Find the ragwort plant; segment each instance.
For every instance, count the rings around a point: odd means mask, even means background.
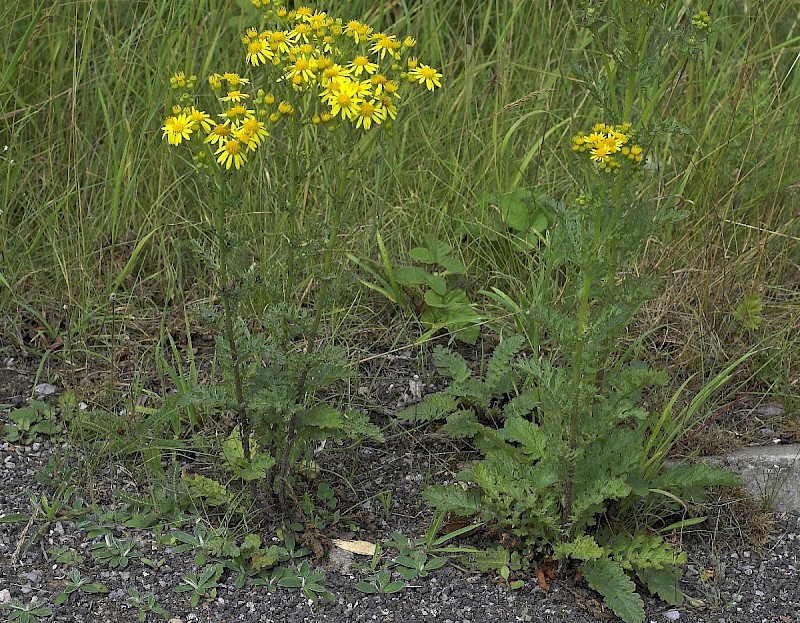
[[[428,488],[425,498],[439,510],[482,518],[507,535],[505,540],[531,556],[544,555],[577,561],[581,574],[625,623],[642,622],[646,616],[632,577],[670,604],[680,603],[683,597],[678,585],[686,555],[673,547],[663,536],[696,520],[681,520],[682,499],[701,495],[705,487],[736,481],[729,473],[700,465],[665,466],[666,456],[676,440],[672,426],[667,440],[664,425],[674,400],[658,415],[641,405],[645,389],[668,383],[667,375],[637,359],[637,344],[625,346],[622,341],[642,305],[656,295],[657,279],[632,270],[649,240],[660,237],[668,226],[685,215],[642,192],[650,154],[659,136],[678,130],[677,125],[652,119],[665,87],[655,82],[661,68],[656,53],[669,40],[659,21],[662,2],[620,0],[584,6],[584,17],[602,49],[603,70],[596,75],[581,70],[603,115],[615,121],[596,123],[572,137],[573,177],[581,192],[574,200],[548,202],[553,222],[541,260],[564,285],[558,297],[529,309],[538,333],[532,356],[523,356],[525,339],[517,335],[503,340],[487,365],[485,379],[475,378],[463,357],[441,348],[434,354],[438,370],[454,380],[449,388],[399,415],[414,420],[447,420],[443,430],[452,437],[471,439],[484,458],[458,473],[458,483]],[[701,13],[680,37],[696,37],[686,49],[690,54],[709,25]]]
[[[214,199],[212,245],[199,249],[218,279],[221,310],[207,309],[208,319],[218,330],[217,349],[226,378],[221,388],[198,388],[185,394],[184,404],[215,405],[219,411],[235,414],[235,425],[224,446],[226,462],[237,475],[252,483],[265,481],[285,514],[293,467],[311,465],[314,447],[327,439],[381,435],[363,413],[331,407],[318,398],[319,391],[349,376],[345,355],[322,339],[322,319],[331,298],[331,284],[338,276],[333,266],[342,214],[347,208],[351,175],[375,140],[368,135],[393,124],[406,91],[421,86],[430,91],[441,86],[442,74],[411,56],[416,39],[375,31],[355,19],[347,22],[306,6],[290,10],[266,0],[252,0],[267,28],[249,28],[242,38],[243,58],[250,68],[249,77],[232,72],[213,73],[206,81],[221,111],[213,115],[206,110],[207,98],[196,93],[197,77],[179,71],[170,79],[175,102],[163,125],[163,137],[171,147],[188,147],[194,165]],[[315,200],[328,207],[327,242],[298,244],[311,236],[302,229],[304,214],[291,212],[286,216],[300,228],[285,245],[273,272],[263,276],[241,252],[245,241],[237,240],[230,225],[234,209],[249,197],[247,166],[272,144],[271,134],[285,139],[284,148],[270,150],[289,159],[292,176],[287,185],[289,196],[274,203],[296,211],[302,202],[296,187],[316,172],[327,186]],[[316,285],[312,313],[296,297],[298,265],[315,266],[313,278],[306,286]],[[256,333],[241,312],[246,298],[255,294],[266,297],[266,309]]]

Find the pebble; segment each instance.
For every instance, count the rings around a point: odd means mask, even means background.
[[[675,621],[679,620],[681,616],[679,611],[675,610],[669,610],[664,613],[664,617],[669,620],[671,621]]]
[[[0,604],[2,604],[9,603],[11,598],[10,591],[7,589],[4,589],[0,590]]]
[[[54,385],[46,383],[38,384],[39,385],[34,386],[33,391],[38,397],[42,397],[49,396],[54,394],[58,391],[58,387]]]
[[[41,573],[38,571],[32,571],[24,574],[23,573],[23,577],[33,584],[39,584],[41,581]]]

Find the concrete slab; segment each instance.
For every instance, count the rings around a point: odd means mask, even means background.
[[[776,511],[800,514],[800,443],[789,445],[763,446],[748,447],[719,457],[704,457],[704,461],[711,465],[727,469],[740,475],[744,486],[757,499],[761,500],[767,508]]]

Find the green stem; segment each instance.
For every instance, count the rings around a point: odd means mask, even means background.
[[[339,204],[342,199],[342,192],[346,186],[346,175],[340,174],[336,193],[334,197],[334,205],[328,241],[323,258],[322,268],[323,272],[318,294],[315,298],[315,314],[306,349],[306,355],[308,362],[300,373],[295,390],[295,400],[298,405],[305,400],[305,386],[311,365],[310,361],[317,348],[319,332],[328,294],[329,275],[340,227],[342,210]],[[288,508],[286,498],[286,490],[288,471],[291,454],[297,435],[297,421],[298,413],[296,409],[290,417],[287,429],[287,434],[280,465],[278,498],[282,512],[286,515]]]
[[[219,187],[215,195],[215,203],[214,218],[216,239],[219,250],[219,267],[220,293],[223,305],[224,327],[225,335],[231,358],[231,366],[234,379],[234,389],[236,403],[233,408],[239,426],[244,458],[248,463],[251,459],[250,440],[250,423],[247,411],[247,406],[244,398],[241,365],[234,330],[234,316],[238,317],[238,303],[230,292],[231,286],[228,265],[230,252],[225,211],[225,204],[228,187],[220,172],[214,167],[217,172],[217,179]]]
[[[585,259],[586,263],[582,273],[582,285],[580,294],[577,329],[577,340],[573,362],[573,375],[572,382],[573,402],[570,414],[569,437],[569,450],[567,476],[565,489],[564,502],[562,509],[562,540],[567,541],[570,536],[570,520],[574,499],[574,481],[577,458],[576,454],[578,443],[578,430],[581,408],[581,393],[580,389],[583,370],[583,356],[586,343],[586,332],[588,321],[588,311],[592,285],[594,280],[594,264],[600,244],[601,220],[600,210],[595,207],[593,217],[593,252]]]
[[[610,60],[611,56],[603,44],[599,31],[596,26],[592,26],[590,29],[596,44],[600,49],[602,56],[602,60],[604,72],[608,85],[609,94],[613,110],[614,117],[619,117],[619,104],[617,100],[616,92],[615,69],[610,66]]]

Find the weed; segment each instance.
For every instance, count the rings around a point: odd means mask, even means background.
[[[8,610],[7,623],[37,623],[40,617],[48,617],[52,615],[52,609],[44,603],[39,601],[34,597],[27,605],[16,599],[12,599],[9,603],[0,603],[0,609]]]
[[[113,569],[125,569],[133,558],[138,558],[142,555],[136,548],[136,543],[132,540],[115,537],[110,534],[106,534],[101,541],[94,544],[90,547],[90,551],[93,557],[99,562],[108,566]]]
[[[44,402],[33,400],[23,407],[11,411],[7,416],[12,423],[5,427],[4,436],[8,442],[29,445],[47,438],[55,438],[63,432],[63,428],[57,418],[55,408]]]
[[[321,598],[330,602],[335,601],[335,597],[324,587],[324,574],[318,570],[312,570],[307,562],[304,561],[298,565],[285,568],[281,576],[277,582],[278,586],[293,589],[299,589],[302,594],[308,599],[315,603]]]
[[[385,569],[370,577],[365,581],[358,582],[355,586],[356,589],[367,594],[389,594],[398,592],[404,590],[406,586],[405,582],[397,580],[391,581],[391,570]]]
[[[78,569],[71,569],[67,574],[64,587],[57,595],[54,600],[54,605],[61,605],[67,602],[70,598],[72,594],[78,591],[89,594],[101,594],[108,593],[109,589],[105,585],[101,583],[92,582],[91,579],[84,577]]]
[[[162,606],[157,603],[155,595],[151,592],[141,593],[135,588],[131,587],[128,591],[128,595],[125,602],[130,606],[137,609],[137,617],[139,622],[144,623],[149,612],[164,618],[168,618],[169,614]]]
[[[188,573],[184,574],[181,580],[181,583],[174,587],[172,591],[180,593],[191,592],[190,603],[193,608],[197,606],[201,598],[214,599],[216,595],[217,582],[223,570],[223,566],[219,564],[210,564],[201,569],[199,575]]]

